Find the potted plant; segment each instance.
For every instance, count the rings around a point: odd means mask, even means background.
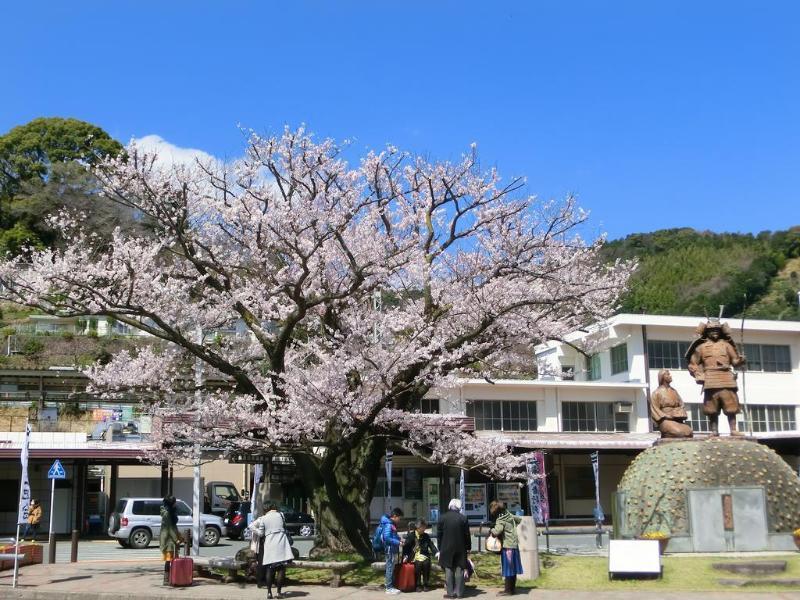
[[[796,528],[792,533],[794,541],[795,544],[798,549],[800,549],[800,528]]]
[[[671,536],[668,531],[656,530],[654,531],[648,531],[643,533],[640,537],[640,539],[649,540],[655,540],[659,542],[659,550],[662,555],[665,551]]]

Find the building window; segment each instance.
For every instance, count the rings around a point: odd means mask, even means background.
[[[652,340],[647,343],[648,357],[648,367],[651,369],[682,369],[686,364],[684,357],[689,347],[689,343],[676,341],[662,341]]]
[[[575,376],[575,367],[572,365],[561,364],[561,380],[568,381],[573,381]]]
[[[440,399],[436,398],[421,398],[417,407],[417,412],[425,414],[439,414],[440,410]]]
[[[752,426],[752,431],[759,432],[792,431],[796,429],[795,410],[795,406],[773,405],[749,405],[747,409]]]
[[[710,424],[707,416],[703,412],[703,405],[695,403],[693,404],[687,403],[684,405],[688,415],[687,424],[689,424],[694,432],[702,433],[706,433],[710,432]]]
[[[628,365],[627,344],[622,344],[611,348],[611,371],[612,375],[628,371]]]
[[[537,431],[537,418],[536,401],[510,401],[477,400],[467,403],[467,416],[475,418],[475,430],[516,431]]]
[[[630,421],[628,413],[618,413],[614,411],[617,403],[607,402],[562,402],[562,430],[566,432],[630,432]]]
[[[589,381],[599,380],[601,376],[601,363],[599,354],[595,354],[587,359],[588,365],[587,373]]]
[[[748,371],[777,372],[791,372],[791,361],[789,345],[744,344],[744,352],[748,362],[746,366]]]

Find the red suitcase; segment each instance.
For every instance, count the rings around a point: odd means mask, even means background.
[[[191,558],[183,557],[183,558],[174,558],[170,566],[170,575],[169,580],[171,586],[178,587],[191,586],[193,582],[193,561]]]
[[[396,570],[395,576],[396,582],[396,588],[404,592],[414,592],[416,588],[415,571],[413,563],[401,563]]]

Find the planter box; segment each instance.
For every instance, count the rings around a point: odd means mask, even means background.
[[[19,566],[35,564],[41,564],[43,561],[43,545],[32,543],[24,543],[19,545],[19,553],[26,555],[19,559]],[[14,564],[14,560],[2,560],[0,563],[0,570],[4,570],[13,569]],[[0,547],[0,553],[7,554],[13,554],[15,551],[15,545],[4,545]]]

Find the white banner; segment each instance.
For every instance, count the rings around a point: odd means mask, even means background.
[[[31,431],[30,425],[26,423],[26,429],[21,452],[21,459],[22,471],[20,485],[20,489],[18,511],[18,524],[26,524],[28,521],[29,508],[31,497],[31,493],[28,475],[28,467],[29,447]]]
[[[593,513],[594,519],[601,522],[604,521],[605,517],[601,504],[600,499],[599,470],[599,451],[595,451],[590,454],[595,483],[595,496],[596,504]]]
[[[387,450],[385,457],[386,493],[385,504],[385,508],[387,515],[392,509],[391,503],[392,475],[393,451]]]
[[[461,502],[462,507],[460,512],[464,515],[466,508],[466,500],[465,477],[465,469],[461,469],[460,473],[459,488],[459,498]]]

